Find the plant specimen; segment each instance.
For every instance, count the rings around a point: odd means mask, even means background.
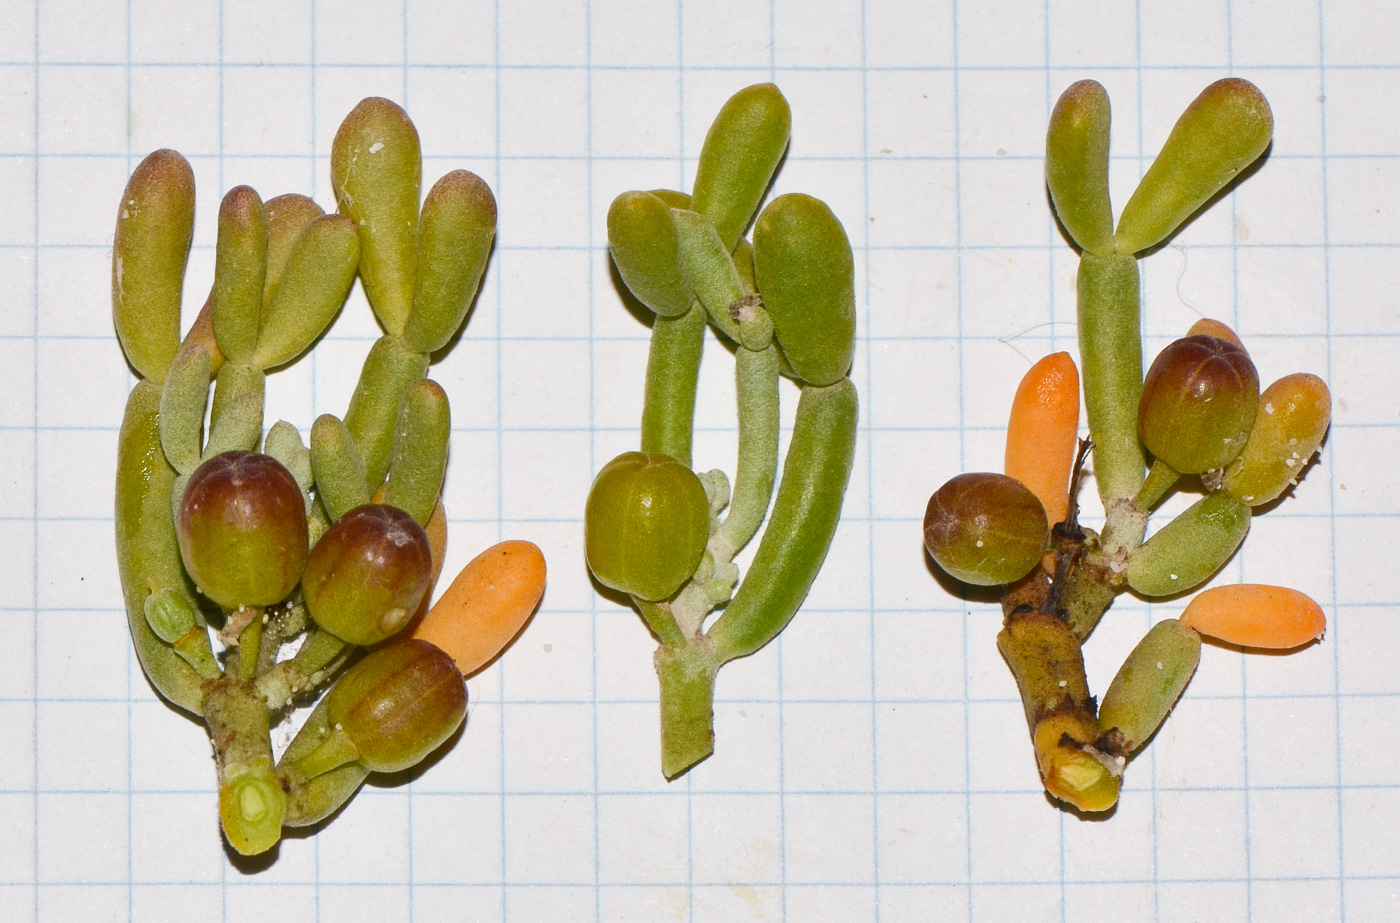
[[[784,194],[757,211],[788,144],[791,110],[776,86],[763,83],[741,90],[726,102],[706,135],[691,195],[671,190],[625,192],[613,201],[608,216],[609,247],[620,276],[631,293],[654,313],[639,451],[623,453],[603,467],[590,490],[584,515],[587,564],[600,584],[628,595],[659,642],[654,661],[660,682],[662,772],[671,780],[713,752],[713,699],[716,674],[725,663],[756,652],[778,634],[798,610],[820,568],[834,535],[854,453],[858,397],[847,373],[853,357],[855,320],[852,252],[843,227],[824,202],[803,194]],[[738,414],[738,457],[733,484],[718,469],[698,474],[691,469],[693,421],[702,348],[710,324],[735,352]],[[779,461],[779,374],[789,375],[801,388],[796,420],[771,514],[767,514]],[[743,581],[733,558],[757,533],[767,515],[768,522]],[[754,221],[752,244],[742,235]]]
[[[1078,330],[1089,438],[1077,451],[1079,371],[1066,353],[1048,356],[1032,367],[1018,389],[1007,430],[1006,474],[962,474],[932,495],[924,522],[925,546],[941,568],[964,582],[1000,587],[1005,621],[997,643],[1019,685],[1043,784],[1053,796],[1083,811],[1104,811],[1115,805],[1125,764],[1165,719],[1197,668],[1202,635],[1247,648],[1292,649],[1319,639],[1326,625],[1321,608],[1297,590],[1248,585],[1212,588],[1196,596],[1179,619],[1159,621],[1132,651],[1098,704],[1088,689],[1081,646],[1118,593],[1131,590],[1147,598],[1175,597],[1200,587],[1233,555],[1247,534],[1253,509],[1276,500],[1296,482],[1324,439],[1330,417],[1329,389],[1313,374],[1289,374],[1260,393],[1256,366],[1235,334],[1218,321],[1204,320],[1163,350],[1143,375],[1137,257],[1157,247],[1264,152],[1272,136],[1272,114],[1260,90],[1242,79],[1225,79],[1211,85],[1186,109],[1114,225],[1108,192],[1109,101],[1102,85],[1086,79],[1071,86],[1056,103],[1047,135],[1046,175],[1057,218],[1081,254],[1078,278]],[[1078,478],[1090,449],[1105,518],[1100,532],[1078,522]],[[1185,485],[1203,492],[1203,497],[1148,536],[1148,517],[1168,493]]]
[[[194,216],[194,176],[182,156],[166,149],[149,155],[131,176],[118,211],[112,274],[115,327],[138,381],[129,397],[120,438],[115,510],[118,560],[132,638],[144,672],[163,698],[207,723],[219,776],[219,813],[227,842],[240,854],[272,849],[285,828],[316,824],[347,802],[370,772],[394,772],[415,765],[452,735],[466,717],[465,675],[478,669],[508,645],[538,603],[544,584],[544,560],[527,541],[498,545],[470,564],[456,583],[468,586],[485,570],[502,577],[500,594],[457,590],[428,613],[428,599],[444,557],[447,519],[440,499],[451,427],[446,393],[426,376],[430,359],[463,325],[489,256],[497,220],[494,198],[482,179],[459,169],[439,179],[420,206],[421,158],[417,133],[404,111],[385,99],[366,99],[343,122],[332,148],[333,185],[341,213],[328,215],[304,195],[284,195],[265,202],[246,185],[231,190],[220,205],[213,291],[182,343],[180,335],[181,296]],[[311,427],[309,446],[286,420],[262,429],[267,373],[294,362],[314,344],[341,309],[357,273],[384,334],[371,349],[345,416],[322,415]],[[277,761],[270,742],[271,724],[323,693],[298,734]]]

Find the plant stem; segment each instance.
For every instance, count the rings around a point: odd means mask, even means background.
[[[650,602],[633,597],[633,601],[646,622],[664,646],[680,648],[688,643],[685,634],[679,626],[668,604],[661,602]]]
[[[269,714],[260,696],[250,686],[222,678],[211,681],[205,698],[203,712],[214,748],[220,783],[220,810],[224,831],[231,845],[242,854],[260,853],[272,847],[279,839],[285,808],[285,796],[280,779],[274,770],[269,734]]]
[[[719,541],[711,543],[718,560],[722,551],[726,563],[753,538],[762,522],[770,502],[777,469],[779,437],[779,365],[776,347],[770,345],[758,353],[741,347],[736,352],[739,439],[736,473],[729,511],[720,529]]]
[[[660,683],[662,770],[667,779],[675,778],[712,753],[714,745],[713,718],[714,682],[719,665],[708,645],[702,641],[679,649],[664,646],[657,648],[655,663]]]
[[[697,302],[687,313],[673,318],[657,317],[654,323],[646,379],[641,431],[641,451],[666,453],[688,467],[692,464],[693,423],[699,372],[706,324],[706,312]]]
[[[1140,338],[1140,297],[1138,269],[1134,257],[1126,255],[1099,257],[1087,252],[1082,255],[1078,278],[1078,326],[1087,418],[1094,445],[1094,471],[1106,512],[1135,496],[1144,478],[1145,459],[1137,431],[1137,413],[1143,378]]]

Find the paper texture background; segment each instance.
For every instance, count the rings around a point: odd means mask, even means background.
[[[1400,511],[1400,310],[1400,21],[1392,3],[840,2],[594,2],[14,0],[0,8],[0,514],[0,916],[7,920],[648,920],[1380,920],[1400,918],[1400,684],[1394,626]],[[198,175],[199,210],[185,298],[188,324],[212,279],[215,214],[223,190],[246,182],[265,196],[300,191],[333,208],[327,157],[338,121],[369,94],[404,103],[422,134],[425,180],[465,167],[490,182],[501,208],[496,249],[466,334],[432,371],[453,400],[449,572],[501,537],[530,538],[546,552],[551,580],[541,608],[513,650],[470,682],[471,716],[456,746],[425,770],[366,789],[314,837],[289,837],[266,867],[231,862],[216,829],[213,765],[202,730],[157,700],[130,652],[112,550],[113,449],[130,376],[111,329],[108,261],[119,194],[138,159],[159,146],[182,150]],[[1074,348],[1075,255],[1052,220],[1041,173],[1045,123],[1058,92],[1084,76],[1104,83],[1114,105],[1112,189],[1120,208],[1183,108],[1206,83],[1230,74],[1256,81],[1274,106],[1277,135],[1264,166],[1142,263],[1148,356],[1204,314],[1230,322],[1246,340],[1265,382],[1299,369],[1330,380],[1336,409],[1323,454],[1289,501],[1257,518],[1245,548],[1216,579],[1294,585],[1321,601],[1331,621],[1325,641],[1292,656],[1250,656],[1211,645],[1174,716],[1130,768],[1116,814],[1089,822],[1052,806],[1041,791],[1015,686],[993,643],[1001,620],[995,602],[933,575],[918,530],[929,493],[957,471],[999,469],[1005,416],[1019,375],[1045,352]],[[720,674],[716,756],[671,785],[659,773],[653,643],[638,617],[596,594],[583,565],[581,511],[593,472],[636,442],[648,327],[622,305],[608,262],[604,214],[619,191],[689,185],[709,120],[735,89],[773,79],[793,105],[793,141],[773,192],[805,191],[828,201],[855,246],[860,339],[852,375],[863,401],[856,467],[833,550],[804,608],[778,642]],[[375,327],[358,289],[315,357],[269,379],[269,421],[342,413]],[[715,343],[703,373],[695,466],[733,468],[732,364]],[[1120,598],[1087,647],[1091,687],[1101,691],[1144,629],[1182,607]]]

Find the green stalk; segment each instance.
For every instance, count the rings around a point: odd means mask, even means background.
[[[660,682],[662,770],[668,780],[675,778],[712,753],[714,748],[713,711],[714,682],[719,665],[712,649],[704,642],[681,648],[659,647],[655,655],[655,665]]]
[[[719,531],[718,541],[710,543],[718,558],[722,553],[726,563],[753,538],[761,524],[769,506],[776,476],[779,443],[778,354],[776,347],[770,345],[758,353],[741,347],[736,351],[736,374],[738,405],[738,461],[729,511]]]
[[[1100,494],[1112,526],[1117,507],[1130,507],[1143,481],[1146,462],[1137,431],[1137,413],[1143,378],[1140,326],[1140,298],[1139,277],[1135,258],[1124,255],[1100,257],[1086,251],[1082,256],[1078,278],[1078,314],[1079,340],[1087,417],[1094,442],[1094,468]],[[1130,534],[1115,537],[1125,548],[1134,546],[1142,539],[1140,530],[1135,537]],[[1107,529],[1104,544],[1113,548]]]
[[[641,451],[666,453],[688,467],[692,464],[693,423],[700,362],[703,348],[706,319],[705,310],[697,303],[686,313],[674,318],[657,317],[654,323],[647,372],[641,430]]]
[[[220,814],[225,834],[233,848],[245,856],[260,853],[273,847],[280,838],[286,800],[281,781],[274,769],[269,734],[269,715],[261,697],[249,686],[224,679],[213,682],[205,699],[203,712],[214,748],[220,780]]]

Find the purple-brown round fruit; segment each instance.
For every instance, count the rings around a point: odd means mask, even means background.
[[[425,532],[408,513],[389,505],[367,504],[348,511],[325,533],[309,555],[302,581],[305,604],[317,625],[351,644],[368,645],[387,639],[404,627],[419,605],[431,581],[431,548]]]
[[[1224,466],[1240,454],[1255,420],[1259,391],[1258,373],[1247,352],[1230,341],[1207,335],[1193,335],[1172,342],[1156,357],[1145,377],[1139,408],[1139,430],[1145,447],[1158,459],[1181,474],[1197,474]]]
[[[946,572],[965,583],[988,586],[1011,583],[1028,574],[1040,559],[1048,536],[1048,520],[1043,506],[1033,493],[1018,480],[996,473],[963,473],[951,479],[931,495],[924,521],[924,542],[929,553]]]
[[[464,680],[451,657],[429,642],[409,638],[369,654],[343,675],[327,695],[327,717],[332,725],[343,730],[354,744],[361,762],[372,771],[393,772],[414,766],[455,732],[466,714],[467,694]]]
[[[183,493],[176,521],[179,548],[186,569],[202,593],[226,610],[273,605],[286,598],[297,585],[307,559],[308,532],[304,497],[294,477],[280,462],[265,454],[230,450],[203,463],[192,473]]]

